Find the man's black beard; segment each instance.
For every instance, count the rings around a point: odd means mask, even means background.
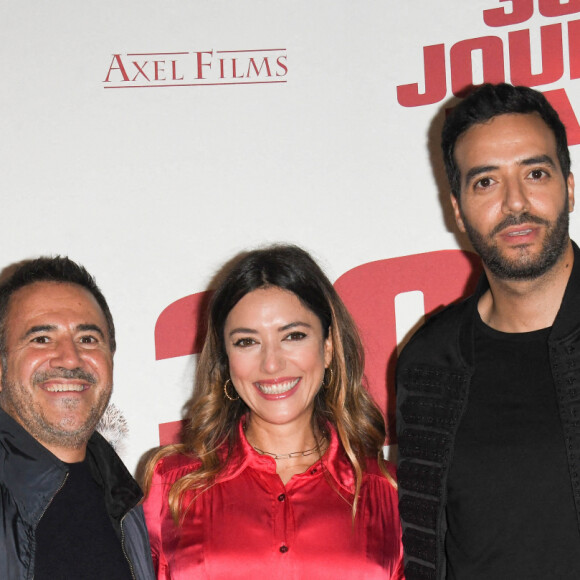
[[[462,213],[462,218],[466,232],[473,247],[480,256],[484,264],[495,277],[505,280],[532,280],[541,276],[551,269],[565,252],[569,238],[569,205],[567,195],[565,206],[553,224],[546,220],[527,213],[523,213],[517,216],[509,216],[494,228],[490,234],[485,237],[472,227]],[[522,259],[509,260],[502,254],[492,237],[504,228],[525,223],[537,223],[547,226],[546,235],[541,252],[535,257],[526,256],[522,248]]]

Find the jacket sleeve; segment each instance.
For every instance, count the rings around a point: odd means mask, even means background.
[[[123,520],[122,525],[124,541],[124,548],[130,561],[137,580],[154,580],[155,576],[151,561],[149,541],[142,508],[141,506],[137,506],[128,513]]]

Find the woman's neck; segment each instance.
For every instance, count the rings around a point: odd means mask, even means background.
[[[302,473],[319,460],[327,448],[327,440],[316,425],[313,425],[312,417],[302,420],[295,421],[290,424],[278,425],[266,422],[251,414],[247,420],[245,431],[247,442],[259,453],[274,457],[277,467],[277,472],[285,485],[296,474]]]

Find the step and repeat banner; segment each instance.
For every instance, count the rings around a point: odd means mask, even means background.
[[[393,444],[393,380],[398,348],[428,314],[471,290],[480,268],[466,240],[456,232],[439,150],[439,136],[446,109],[457,103],[467,85],[504,81],[536,87],[548,96],[568,127],[574,171],[580,159],[580,0],[394,0],[347,2],[343,0],[211,0],[123,0],[27,2],[1,1],[1,15],[0,267],[41,254],[65,254],[85,265],[96,277],[111,306],[118,331],[114,394],[104,428],[133,472],[145,451],[175,438],[192,382],[202,332],[196,325],[212,276],[238,252],[273,242],[291,242],[303,246],[319,261],[352,311],[365,341],[369,389],[390,419]],[[580,234],[579,219],[572,215],[572,236]]]

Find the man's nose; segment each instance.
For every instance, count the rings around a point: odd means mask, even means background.
[[[54,355],[51,359],[51,366],[65,368],[77,368],[82,366],[82,359],[79,350],[79,346],[73,338],[67,338],[69,337],[59,339],[55,347]]]
[[[502,210],[506,215],[513,214],[519,214],[528,209],[528,204],[529,202],[525,185],[516,176],[507,180],[504,186],[504,197],[502,205]]]

